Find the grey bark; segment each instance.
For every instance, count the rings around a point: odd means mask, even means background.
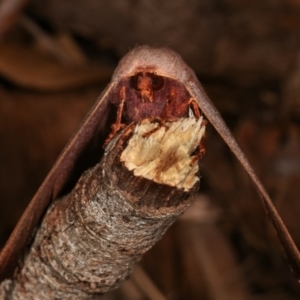
[[[93,168],[84,173],[71,193],[53,203],[49,208],[19,271],[14,278],[4,281],[0,286],[0,299],[94,299],[99,295],[116,288],[128,277],[141,256],[159,240],[167,229],[190,204],[198,188],[198,183],[188,192],[180,191],[174,187],[169,187],[135,176],[122,165],[119,158],[120,154],[123,149],[122,141],[115,140],[110,144],[102,161]]]

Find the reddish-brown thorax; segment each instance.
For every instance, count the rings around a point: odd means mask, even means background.
[[[148,118],[158,120],[161,126],[167,121],[173,121],[179,118],[188,118],[190,109],[198,120],[201,114],[198,104],[190,95],[185,86],[181,83],[171,78],[161,76],[150,70],[140,70],[132,76],[123,79],[119,84],[116,89],[120,92],[110,101],[118,107],[116,122],[112,126],[112,131],[106,140],[105,145],[112,139],[119,130],[132,122],[139,122],[144,119]],[[152,130],[149,134],[151,136]]]

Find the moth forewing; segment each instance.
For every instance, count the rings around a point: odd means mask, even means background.
[[[143,118],[148,117],[160,118],[164,123],[168,117],[188,117],[190,109],[186,98],[191,97],[197,102],[200,110],[216,129],[246,170],[261,195],[268,215],[272,221],[295,274],[300,275],[300,259],[298,250],[276,210],[270,198],[238,145],[217,110],[206,95],[194,73],[183,61],[179,55],[167,48],[154,48],[147,46],[141,46],[130,51],[120,62],[112,78],[111,82],[99,98],[80,127],[78,131],[70,141],[65,148],[47,177],[27,208],[0,255],[0,278],[7,276],[28,241],[50,201],[58,196],[64,188],[66,184],[73,175],[73,171],[77,164],[79,157],[81,160],[85,149],[98,134],[109,129],[111,124],[105,121],[109,112],[110,102],[119,105],[118,112],[121,117],[115,125],[116,132],[130,123],[139,121]],[[120,88],[123,88],[124,99],[120,100]],[[171,109],[164,109],[168,104]],[[171,92],[173,87],[177,93]],[[138,114],[133,114],[134,109]]]
[[[220,135],[240,162],[243,167],[251,179],[259,193],[267,215],[271,221],[276,231],[291,268],[295,276],[300,280],[300,255],[299,251],[274,205],[270,197],[241,149],[225,123],[217,109],[214,106],[203,90],[203,89],[199,82],[190,81],[186,83],[187,88],[192,96],[197,100],[201,109],[204,114]]]
[[[97,134],[97,132],[102,130],[105,125],[101,121],[101,119],[105,120],[105,114],[107,113],[110,94],[115,85],[113,81],[106,88],[97,100],[94,106],[87,115],[85,119],[80,126],[78,130],[70,140],[34,196],[30,202],[5,245],[0,254],[0,280],[11,275],[22,252],[32,236],[34,230],[50,202],[59,196],[66,183],[70,178],[76,162],[82,152],[87,145]]]

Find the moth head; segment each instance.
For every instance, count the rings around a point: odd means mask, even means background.
[[[138,71],[136,74],[130,77],[130,81],[132,88],[134,88],[140,95],[143,102],[147,102],[148,101],[152,102],[153,100],[153,92],[158,90],[162,88],[164,84],[164,79],[163,77],[156,74],[156,72],[150,70],[152,69],[146,69]]]

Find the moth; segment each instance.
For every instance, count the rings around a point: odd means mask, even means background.
[[[167,48],[154,48],[147,46],[141,46],[133,49],[121,60],[114,73],[111,81],[96,102],[75,134],[64,149],[48,175],[29,204],[10,237],[0,255],[0,279],[8,278],[12,273],[23,250],[29,243],[48,205],[60,196],[68,192],[85,169],[95,164],[103,154],[102,146],[107,144],[119,130],[132,123],[147,118],[157,119],[160,123],[177,118],[187,117],[191,109],[196,117],[203,114],[215,128],[245,169],[260,194],[262,203],[268,216],[273,224],[291,267],[296,277],[300,279],[300,253],[266,191],[217,110],[205,93],[195,74],[184,62],[178,54]]]

